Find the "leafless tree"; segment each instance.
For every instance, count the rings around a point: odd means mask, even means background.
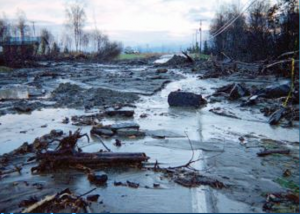
[[[92,37],[94,41],[94,45],[96,49],[96,52],[103,52],[104,48],[109,41],[108,37],[98,30],[94,30],[92,34]]]
[[[21,10],[18,10],[16,16],[17,14],[17,24],[16,26],[20,34],[21,39],[23,42],[27,29],[28,31],[28,25],[26,24],[27,20],[27,18],[25,12]]]
[[[67,27],[71,30],[73,35],[75,46],[76,53],[79,50],[81,40],[81,36],[83,32],[83,28],[85,24],[86,19],[86,15],[83,4],[81,2],[77,1],[76,1],[71,4],[67,5],[66,10],[67,23]]]
[[[1,19],[0,17],[0,41],[4,40],[10,35],[9,28],[9,24],[4,15]]]
[[[46,48],[50,49],[50,46],[53,40],[53,36],[50,31],[45,28],[41,30],[41,53],[44,54],[45,54],[46,50]]]
[[[82,35],[81,40],[81,46],[86,50],[89,45],[90,40],[91,36],[89,33],[85,33],[85,31]]]

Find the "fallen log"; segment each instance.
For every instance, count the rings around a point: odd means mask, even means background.
[[[148,158],[145,153],[114,153],[110,152],[92,153],[82,153],[68,154],[64,154],[61,152],[46,152],[48,153],[41,154],[37,156],[37,159],[44,162],[51,162],[63,164],[68,165],[74,165],[81,164],[86,166],[95,165],[111,165],[118,164],[116,165],[129,164],[140,164],[145,161],[149,160],[149,156]]]
[[[191,63],[194,63],[194,61],[186,52],[182,51],[182,53],[185,57],[186,55],[187,60]]]
[[[276,154],[290,154],[290,150],[286,149],[288,150],[267,150],[257,153],[257,156],[262,157],[269,155]]]

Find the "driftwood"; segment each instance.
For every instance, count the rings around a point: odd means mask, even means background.
[[[280,59],[287,56],[299,55],[299,51],[290,51],[292,52],[287,52],[282,54],[278,57],[276,58],[279,59]]]
[[[194,61],[186,52],[182,51],[182,53],[185,57],[186,55],[187,60],[191,63],[194,63]]]
[[[70,208],[72,212],[78,213],[79,212],[83,210],[84,211],[90,213],[91,211],[86,200],[85,200],[81,197],[87,194],[88,194],[96,189],[97,188],[95,188],[80,196],[78,196],[74,195],[69,189],[65,189],[65,190],[56,194],[47,196],[43,199],[33,204],[22,211],[22,213],[33,213],[50,212],[48,211],[54,212],[58,212],[65,209],[66,208]]]
[[[46,196],[43,200],[39,201],[36,203],[30,206],[21,212],[24,213],[29,213],[36,212],[34,211],[44,206],[48,203],[52,201],[56,198],[57,194],[54,195]]]
[[[267,150],[257,153],[257,156],[262,157],[269,155],[276,154],[290,154],[290,150],[286,149],[288,150]]]
[[[273,63],[266,65],[261,71],[261,73],[263,73],[268,69],[273,67],[277,65],[283,64],[290,63],[294,60],[292,59],[285,59],[287,60],[283,60],[277,61]],[[295,62],[299,62],[299,60],[295,60]]]
[[[140,164],[145,161],[149,159],[144,153],[114,153],[110,152],[92,153],[78,153],[72,154],[64,153],[59,151],[57,152],[48,152],[37,156],[37,159],[43,162],[48,163],[52,163],[60,165],[65,165],[67,166],[81,164],[86,166],[103,165],[111,165],[134,164]]]

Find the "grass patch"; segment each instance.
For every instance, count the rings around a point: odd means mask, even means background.
[[[124,54],[118,55],[120,56],[116,59],[119,60],[126,60],[141,59],[149,58],[155,56],[160,56],[160,54],[150,53],[140,53],[138,54]]]
[[[208,60],[210,56],[210,55],[195,53],[191,53],[190,56],[195,59],[199,59]]]
[[[0,66],[0,72],[11,72],[13,69],[5,66]]]

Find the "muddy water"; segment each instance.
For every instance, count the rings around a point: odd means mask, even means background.
[[[166,139],[157,139],[150,137],[142,139],[122,139],[123,146],[118,148],[113,145],[114,139],[105,140],[106,145],[114,152],[145,152],[150,158],[149,163],[157,161],[164,167],[181,165],[187,163],[192,155],[190,140],[195,151],[194,158],[204,158],[202,150],[220,151],[224,148],[210,147],[203,142],[218,141],[238,141],[239,136],[248,135],[278,140],[299,141],[299,131],[295,129],[271,128],[267,122],[267,118],[258,113],[259,109],[240,109],[238,103],[226,102],[209,104],[201,109],[169,108],[167,101],[167,97],[170,92],[180,89],[201,94],[205,97],[213,93],[215,88],[227,84],[227,80],[200,80],[194,75],[186,74],[184,79],[170,83],[163,90],[152,96],[144,96],[136,103],[135,116],[133,120],[115,119],[106,119],[102,121],[104,125],[113,123],[134,121],[140,124],[141,129],[165,135]],[[108,174],[109,180],[106,187],[97,188],[93,194],[99,193],[104,204],[100,209],[111,212],[207,212],[213,210],[208,200],[208,189],[204,187],[191,189],[185,188],[171,182],[158,173],[145,170],[127,169],[104,169],[103,171]],[[99,113],[97,109],[88,111],[69,109],[43,109],[30,114],[12,115],[7,115],[0,117],[1,154],[6,153],[16,148],[25,142],[32,142],[35,138],[48,133],[53,129],[60,129],[66,132],[79,128],[70,124],[61,124],[62,118],[78,115],[85,115]],[[32,179],[36,182],[43,182],[54,189],[64,186],[65,180],[71,176],[73,181],[66,186],[80,194],[86,192],[94,187],[87,180],[83,173],[65,172],[52,175],[37,176],[23,175],[12,175],[8,181],[0,181],[5,183],[14,181],[16,182],[27,179]],[[85,152],[96,152],[103,148],[97,139],[93,139],[89,144],[85,139],[81,139],[79,145]],[[235,119],[219,116],[208,111],[214,107],[225,107],[236,114],[241,119]],[[117,187],[113,185],[114,181],[126,182],[127,180],[141,184],[139,189],[133,189],[126,187]],[[206,168],[204,160],[192,165],[197,169],[202,170]],[[83,126],[81,131],[88,134],[92,126]],[[160,184],[160,189],[153,188],[154,183]],[[147,114],[147,118],[140,118],[141,114]],[[68,82],[68,78],[57,82]],[[145,67],[135,68],[143,71]],[[90,85],[80,84],[84,87],[90,87]],[[73,79],[71,83],[78,84]],[[95,211],[99,208],[94,207]],[[182,72],[177,70],[173,72]]]

